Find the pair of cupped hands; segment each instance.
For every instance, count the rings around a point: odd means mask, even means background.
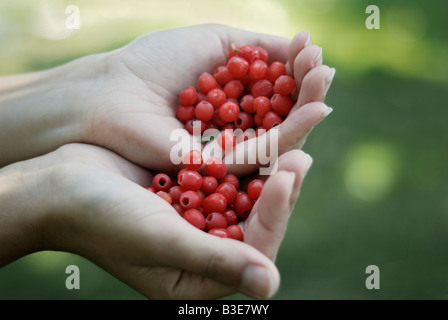
[[[322,49],[312,43],[308,32],[300,32],[292,39],[244,31],[220,25],[203,25],[154,32],[143,36],[116,51],[84,57],[53,69],[27,75],[20,75],[17,87],[8,90],[24,96],[23,102],[3,101],[5,110],[10,105],[28,114],[4,123],[1,141],[6,151],[0,158],[0,165],[6,165],[0,172],[0,193],[8,195],[2,203],[4,214],[0,238],[9,240],[0,257],[0,265],[5,265],[27,254],[42,250],[57,250],[75,253],[88,259],[147,297],[153,299],[213,299],[239,292],[254,298],[269,298],[279,289],[280,276],[274,262],[287,227],[288,220],[298,197],[302,182],[312,162],[311,157],[299,150],[312,128],[329,114],[331,109],[323,103],[335,71],[322,63]],[[199,74],[225,64],[227,52],[232,44],[261,46],[269,52],[270,61],[284,61],[297,83],[295,106],[284,122],[277,127],[279,134],[278,171],[267,178],[262,194],[244,224],[244,242],[213,236],[197,229],[186,221],[165,201],[144,188],[151,184],[154,174],[159,172],[174,173],[181,168],[170,161],[170,150],[176,142],[170,140],[171,131],[184,127],[175,117],[179,91],[190,85],[195,85]],[[251,165],[228,165],[229,171],[241,177],[252,174],[258,167]],[[248,140],[253,144],[265,144],[267,140],[261,137]]]

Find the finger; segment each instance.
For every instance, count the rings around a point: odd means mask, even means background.
[[[306,31],[301,31],[291,40],[290,45],[288,49],[288,58],[287,65],[288,69],[291,69],[297,56],[304,48],[308,46],[312,43],[310,34]],[[292,70],[290,70],[290,73],[292,73]]]
[[[322,64],[322,48],[315,45],[310,45],[302,50],[296,57],[294,61],[293,67],[294,71],[294,77],[296,81],[297,87],[300,91],[301,84],[302,86],[303,79],[308,72],[313,68]]]
[[[210,235],[196,228],[178,216],[176,216],[176,221],[170,221],[170,230],[158,242],[150,244],[160,248],[157,253],[160,257],[159,264],[188,271],[197,274],[255,298],[266,298],[272,296],[277,290],[279,283],[278,271],[275,266],[266,256],[247,244],[231,239],[225,239]],[[223,294],[219,288],[214,294]]]
[[[290,114],[281,124],[258,137],[250,139],[242,143],[237,144],[235,148],[226,154],[225,159],[229,173],[240,176],[252,173],[258,169],[262,165],[271,165],[278,156],[292,149],[300,147],[306,137],[314,127],[327,116],[333,109],[320,102],[313,102],[303,106]]]
[[[245,242],[251,245],[259,250],[274,261],[285,233],[290,215],[292,211],[291,199],[295,199],[298,195],[298,190],[311,164],[311,159],[308,155],[301,151],[297,151],[293,153],[285,155],[284,157],[293,159],[297,164],[295,167],[285,166],[285,158],[279,165],[279,171],[274,175],[269,177],[265,184],[261,195],[244,225],[245,238]],[[283,170],[287,168],[294,170],[289,172]]]
[[[212,25],[211,27],[218,33],[223,41],[223,49],[228,50],[233,42],[236,46],[249,44],[262,47],[268,51],[270,61],[279,61],[286,62],[288,58],[288,49],[291,39],[286,38],[273,35],[259,33],[246,31],[221,25]],[[227,51],[224,52],[227,54]]]
[[[325,65],[321,65],[314,68],[307,73],[303,80],[299,95],[298,100],[292,110],[293,111],[308,103],[313,102],[323,102],[333,79],[335,72],[335,68],[330,68]]]

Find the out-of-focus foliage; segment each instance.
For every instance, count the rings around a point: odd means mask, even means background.
[[[448,118],[448,3],[444,1],[269,0],[229,1],[174,0],[160,1],[128,0],[48,1],[5,0],[0,3],[0,75],[46,69],[85,55],[114,49],[147,32],[168,28],[209,22],[226,24],[245,29],[291,37],[300,30],[309,30],[315,43],[323,47],[324,62],[337,69],[336,77],[326,101],[335,111],[312,132],[304,149],[314,157],[314,164],[306,179],[277,261],[282,277],[282,284],[276,299],[448,299],[448,253],[448,131],[445,123]],[[0,269],[0,299],[137,299],[143,297],[85,259],[68,253],[46,252],[28,256]],[[81,289],[68,291],[65,287],[65,267],[71,264],[79,265],[81,272]],[[80,6],[81,29],[72,31],[65,29],[66,7],[73,4]],[[381,290],[367,290],[365,285],[367,265],[377,265],[381,272]],[[380,10],[380,30],[368,30],[365,26],[366,6],[376,4]],[[231,298],[245,298],[238,294]]]

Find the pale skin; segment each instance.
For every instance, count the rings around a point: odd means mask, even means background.
[[[239,292],[255,298],[270,298],[279,289],[280,277],[274,262],[304,177],[311,164],[311,158],[297,148],[301,146],[311,129],[331,111],[323,102],[335,71],[322,64],[321,48],[311,44],[308,33],[302,32],[292,39],[257,34],[217,25],[204,25],[163,31],[146,35],[124,47],[111,52],[85,57],[51,70],[0,78],[0,165],[6,165],[0,172],[0,267],[27,254],[42,250],[58,250],[76,253],[92,261],[150,299],[216,298]],[[180,169],[169,161],[169,153],[174,142],[169,141],[170,132],[183,126],[175,117],[178,92],[196,81],[199,74],[224,63],[227,49],[232,43],[261,45],[268,50],[272,61],[285,61],[297,82],[297,102],[293,111],[280,126],[278,172],[268,178],[261,196],[244,226],[245,242],[211,236],[190,225],[165,201],[143,188],[151,183],[153,172],[174,172]],[[241,176],[253,172],[256,166],[229,166],[229,170]],[[263,144],[265,140],[256,138],[252,143]]]

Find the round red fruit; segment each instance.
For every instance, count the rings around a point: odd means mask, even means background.
[[[203,193],[207,195],[213,193],[214,193],[218,185],[218,182],[216,178],[212,176],[206,176],[204,177],[203,177],[201,189]]]
[[[180,92],[179,97],[181,104],[187,106],[194,105],[196,101],[197,97],[197,93],[196,89],[192,86],[190,86]]]
[[[272,110],[276,112],[278,115],[283,116],[288,115],[291,110],[293,106],[293,103],[290,97],[285,95],[278,94],[274,94],[271,98],[270,100],[271,102]]]
[[[209,230],[208,233],[222,238],[229,238],[229,234],[227,230],[227,228],[216,228]]]
[[[205,218],[199,210],[195,209],[189,209],[183,213],[183,218],[191,224],[201,230],[204,230],[206,223]]]
[[[226,175],[227,169],[226,165],[225,164],[221,159],[214,157],[207,159],[205,166],[205,170],[207,174],[216,178],[216,179],[220,179]]]
[[[200,168],[203,163],[203,160],[201,152],[197,150],[190,150],[185,156],[183,161],[185,166],[190,170],[196,170]]]
[[[190,191],[186,191],[181,195],[179,199],[179,203],[184,210],[194,209],[198,209],[201,207],[202,201],[202,200],[199,194],[195,191],[189,190]]]
[[[226,129],[220,133],[217,137],[217,141],[219,146],[225,151],[227,151],[231,150],[235,147],[236,143],[236,138],[233,132],[234,131],[230,129]]]
[[[236,78],[241,78],[246,75],[249,69],[249,62],[244,59],[240,57],[233,57],[228,60],[227,67],[227,69],[232,76]]]
[[[252,88],[251,92],[254,97],[264,96],[268,98],[272,97],[273,91],[273,86],[271,82],[267,80],[260,80],[256,82],[255,82]]]
[[[227,204],[230,204],[234,202],[237,196],[237,190],[233,184],[229,183],[220,183],[215,192],[218,193],[220,193],[225,196],[226,200],[227,200]]]
[[[227,201],[225,197],[225,196],[220,193],[212,193],[204,199],[203,204],[202,203],[203,207],[205,213],[209,214],[213,212],[217,212],[220,213],[224,212],[227,206]]]
[[[187,170],[180,173],[178,175],[178,182],[180,187],[185,190],[191,190],[196,191],[200,189],[202,185],[202,176],[196,171],[191,170]]]
[[[171,180],[169,176],[163,173],[160,173],[155,176],[154,176],[152,184],[153,187],[156,192],[159,191],[163,191],[167,192],[170,188],[171,184]]]
[[[278,114],[272,111],[270,111],[264,116],[262,124],[266,129],[266,130],[270,130],[273,127],[282,123],[283,120],[282,119]]]
[[[244,239],[244,235],[241,229],[238,225],[234,224],[236,225],[231,225],[227,227],[228,235],[229,233],[229,238],[231,238],[241,241],[245,240]]]
[[[217,88],[218,85],[216,79],[210,74],[206,72],[205,72],[201,74],[198,79],[198,86],[200,90],[204,93],[208,93],[211,90]]]
[[[250,198],[248,194],[247,194],[243,192],[238,195],[237,196],[235,200],[235,211],[240,218],[245,219],[248,217],[253,207],[254,203],[254,201]]]
[[[281,75],[275,82],[273,90],[274,92],[279,94],[286,95],[290,94],[296,86],[295,80],[290,76],[286,75]]]
[[[210,102],[206,101],[201,101],[196,105],[195,110],[195,117],[199,120],[204,121],[208,121],[212,119],[214,114],[214,107]]]
[[[255,201],[258,199],[261,193],[262,189],[264,185],[264,181],[259,179],[255,179],[251,181],[248,186],[248,194],[251,199]]]
[[[219,117],[224,121],[229,122],[233,122],[238,118],[239,112],[239,107],[236,103],[232,102],[227,102],[220,106],[219,111]]]
[[[211,212],[213,213],[208,214],[206,218],[206,229],[208,230],[216,228],[226,228],[227,226],[227,221],[224,215],[220,213],[216,212]]]

